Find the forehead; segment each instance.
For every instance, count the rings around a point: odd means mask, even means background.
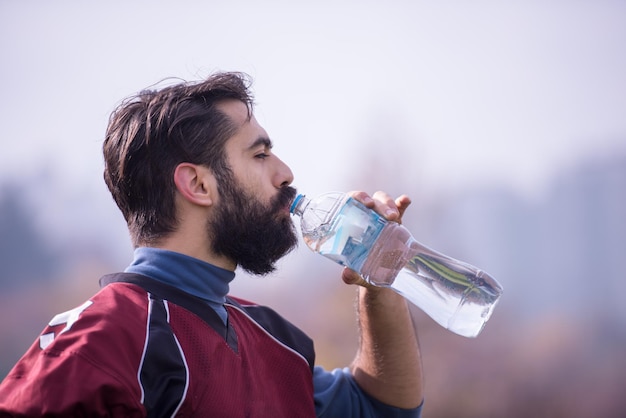
[[[233,145],[238,144],[243,147],[248,147],[257,142],[262,138],[269,142],[268,137],[266,132],[260,125],[245,103],[238,100],[228,100],[219,104],[218,108],[231,119],[235,129],[233,136],[228,140],[227,145],[231,144]]]
[[[251,119],[254,119],[254,116],[246,104],[238,100],[233,99],[223,101],[217,104],[218,109],[228,116],[231,120],[237,129],[238,129],[248,122],[251,122]]]

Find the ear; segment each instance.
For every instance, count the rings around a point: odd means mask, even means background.
[[[210,170],[206,167],[185,162],[178,165],[175,170],[174,175],[174,182],[179,193],[187,200],[192,203],[202,206],[211,206],[215,197],[214,192],[215,178]]]

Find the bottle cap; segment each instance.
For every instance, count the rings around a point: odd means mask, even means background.
[[[305,195],[299,194],[295,197],[295,198],[290,207],[290,213],[294,213],[297,206],[304,196]]]

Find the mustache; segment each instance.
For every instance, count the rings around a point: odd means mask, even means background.
[[[272,204],[272,209],[276,211],[280,210],[286,206],[291,205],[297,194],[297,190],[289,185],[285,187],[281,188],[278,195],[274,197]]]

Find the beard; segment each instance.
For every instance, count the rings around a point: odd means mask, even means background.
[[[269,205],[265,205],[231,178],[227,181],[220,184],[220,192],[221,198],[214,217],[209,221],[208,226],[213,238],[213,251],[217,254],[226,256],[247,272],[257,275],[265,275],[274,271],[276,262],[292,250],[297,247],[298,241],[294,224],[284,209],[293,201],[297,191],[291,187],[283,187],[275,197],[270,201]]]

